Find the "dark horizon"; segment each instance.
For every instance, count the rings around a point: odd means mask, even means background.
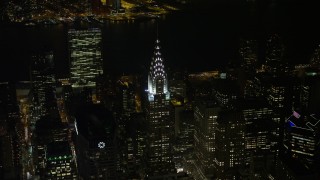
[[[0,52],[2,56],[0,70],[0,179],[201,179],[320,179],[320,117],[318,105],[320,100],[320,31],[315,3],[269,0],[166,0],[144,1],[118,0],[22,1],[9,0],[0,17]]]
[[[320,43],[320,30],[316,23],[317,18],[314,4],[284,1],[273,3],[269,1],[258,1],[254,3],[248,2],[224,3],[219,2],[199,5],[194,9],[186,8],[185,12],[174,12],[159,20],[159,35],[167,68],[174,69],[187,69],[191,71],[203,71],[225,66],[229,62],[237,62],[238,56],[239,40],[243,38],[256,39],[259,44],[260,53],[259,57],[263,60],[266,40],[273,34],[279,34],[283,41],[285,48],[285,55],[284,60],[293,63],[307,63],[315,49]],[[1,48],[0,52],[3,56],[0,77],[1,81],[11,80],[16,81],[29,79],[28,67],[31,55],[44,49],[54,51],[56,66],[59,78],[68,76],[68,61],[67,32],[68,28],[61,25],[28,27],[13,26],[0,28],[0,42]],[[104,26],[98,25],[103,31],[103,54],[105,72],[120,74],[138,73],[148,66],[152,53],[144,53],[152,50],[156,37],[155,28],[155,20],[149,21],[137,21],[133,23],[123,22],[110,22]]]

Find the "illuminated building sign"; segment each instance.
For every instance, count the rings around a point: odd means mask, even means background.
[[[296,126],[293,122],[289,120],[288,122],[289,122],[290,127],[295,127]]]
[[[295,111],[293,111],[293,116],[298,119],[299,117],[300,119],[301,115]]]
[[[221,79],[226,79],[226,73],[221,73],[220,76]]]

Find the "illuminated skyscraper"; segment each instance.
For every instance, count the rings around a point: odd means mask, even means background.
[[[283,144],[284,150],[277,159],[276,170],[277,179],[319,179],[320,177],[319,170],[320,166],[319,157],[319,142],[320,138],[319,133],[320,117],[316,114],[306,115],[302,112],[293,111],[290,117],[286,120],[285,125],[285,130]]]
[[[72,153],[70,145],[68,141],[58,141],[50,143],[46,147],[46,171],[45,178],[49,180],[50,179],[72,179],[76,180],[77,178],[77,172],[74,155]]]
[[[263,178],[264,175],[270,172],[270,167],[274,162],[278,147],[279,130],[277,121],[279,121],[279,115],[277,115],[267,103],[266,100],[262,99],[255,98],[253,99],[247,99],[241,102],[242,113],[244,117],[245,129],[245,163],[249,170],[251,178],[258,177]]]
[[[55,90],[56,86],[54,68],[53,56],[53,52],[42,53],[36,54],[32,56],[31,73],[32,86],[33,96],[32,105],[33,123],[37,120],[42,116],[46,115],[55,108],[57,107],[56,105]]]
[[[281,39],[279,35],[273,34],[267,41],[267,45],[266,60],[266,64],[270,64],[271,65],[270,63],[274,62],[278,62],[282,60],[283,56],[284,49],[282,43],[281,44]]]
[[[41,178],[45,178],[46,174],[46,163],[48,155],[46,152],[47,145],[53,142],[62,141],[67,141],[68,139],[68,128],[67,124],[62,123],[60,118],[58,114],[54,114],[56,115],[49,115],[41,117],[41,119],[36,122],[34,132],[33,130],[32,145],[33,146],[32,150],[34,167],[35,171],[35,175]]]
[[[289,68],[287,64],[284,61],[284,46],[283,46],[281,38],[277,35],[273,35],[268,39],[267,43],[265,67],[265,70],[272,75],[272,76],[277,77],[284,75],[289,72]]]
[[[237,175],[240,167],[244,164],[245,142],[245,126],[241,112],[237,111],[224,111],[220,113],[218,118],[217,118],[215,138],[215,157],[214,162],[215,171],[217,179],[238,179]]]
[[[148,172],[149,176],[163,175],[174,172],[174,164],[172,158],[172,154],[171,150],[172,146],[172,138],[174,133],[174,129],[173,122],[171,122],[169,114],[170,109],[169,106],[170,95],[168,90],[167,77],[164,67],[162,55],[160,51],[160,41],[156,39],[156,43],[148,77],[147,112],[147,118],[148,124],[149,132],[148,161]]]
[[[195,104],[194,111],[195,124],[194,133],[194,142],[195,162],[194,166],[195,166],[193,173],[195,179],[209,179],[214,177],[214,160],[216,148],[215,146],[216,134],[217,119],[221,109],[216,101],[200,101]]]
[[[87,30],[69,30],[68,34],[68,38],[70,58],[70,80],[73,87],[82,87],[87,86],[92,87],[96,85],[95,79],[98,74],[103,74],[102,64],[101,45],[102,35],[100,29],[91,29]]]
[[[170,85],[169,90],[170,88],[171,97],[185,97],[186,95],[186,83],[182,80],[176,79],[174,79],[170,81]]]
[[[300,98],[299,96],[300,101],[300,105],[303,110],[311,112],[311,113],[319,111],[318,110],[318,105],[320,98],[319,92],[320,88],[320,76],[315,74],[313,70],[305,72],[305,76],[301,79],[300,90]]]
[[[290,155],[294,159],[298,161],[303,164],[310,169],[314,168],[316,162],[319,163],[319,151],[318,153],[320,140],[319,136],[320,120],[317,114],[312,114],[308,116],[300,115],[298,112],[294,111],[292,115],[286,120],[286,126],[284,140],[284,146],[286,150],[286,153]]]
[[[314,67],[318,67],[319,69],[320,65],[320,44],[315,51],[310,61],[310,65]]]
[[[250,73],[255,72],[255,68],[257,67],[258,55],[258,50],[257,41],[253,40],[242,40],[240,43],[240,47],[239,51],[240,57],[242,62],[241,65],[245,70],[246,72]]]

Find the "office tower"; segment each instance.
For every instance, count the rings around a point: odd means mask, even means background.
[[[240,169],[244,166],[245,148],[245,125],[241,111],[229,110],[225,110],[221,112],[216,120],[215,137],[215,148],[214,163],[215,175],[217,179],[239,179],[238,175]]]
[[[319,131],[320,119],[318,114],[310,114],[298,111],[293,111],[285,123],[285,130],[283,144],[284,151],[282,152],[277,160],[276,169],[276,174],[278,179],[320,179],[319,167],[320,169],[319,152]]]
[[[266,59],[265,64],[271,69],[267,69],[270,70],[272,73],[273,71],[272,67],[273,68],[280,63],[283,59],[284,47],[282,43],[282,41],[279,35],[275,34],[272,34],[267,41],[266,48]]]
[[[121,141],[120,143],[118,137],[118,154],[120,157],[120,172],[118,169],[118,174],[120,179],[141,179],[145,178],[146,174],[145,170],[147,168],[145,160],[146,146],[146,127],[145,122],[146,124],[145,115],[142,113],[134,113],[130,115],[130,119],[124,122],[124,130]]]
[[[303,110],[305,112],[314,113],[318,111],[317,107],[320,99],[319,90],[320,92],[320,76],[315,74],[313,70],[307,69],[305,73],[300,79],[300,81],[298,85],[300,86],[299,99],[299,108]]]
[[[229,109],[233,109],[236,108],[237,104],[237,99],[238,101],[240,89],[236,82],[237,81],[226,79],[217,79],[217,80],[213,82],[213,91],[215,99],[216,99],[220,106],[222,106]]]
[[[128,132],[132,131],[131,126],[133,124],[137,127],[132,129],[136,132],[130,135],[134,135],[132,139],[135,140],[136,154],[136,155],[135,159],[137,164],[144,170],[146,169],[145,167],[146,163],[144,158],[145,156],[147,145],[146,138],[147,140],[147,130],[145,125],[146,121],[145,117],[143,113],[135,113],[137,114],[133,114],[130,118],[131,120],[128,124],[127,128],[131,129],[126,132]]]
[[[249,82],[247,91],[248,90],[253,91],[244,95],[250,97],[264,97],[268,96],[268,89],[270,85],[270,84],[267,77],[270,77],[266,74],[268,73],[257,73],[251,82]]]
[[[161,52],[160,51],[160,42],[157,38],[148,76],[148,82],[146,114],[147,114],[148,130],[149,133],[148,138],[149,143],[148,146],[148,175],[152,176],[169,174],[174,172],[174,164],[172,158],[172,139],[174,131],[174,122],[170,121],[169,110],[169,105],[170,95],[168,90],[167,77],[164,67],[164,64]]]
[[[172,77],[169,81],[170,87],[169,85],[169,90],[171,97],[171,99],[178,98],[185,98],[187,94],[186,95],[187,87],[186,81],[187,77],[186,72],[178,71],[172,73]]]
[[[249,177],[252,178],[257,177],[264,178],[264,175],[270,173],[273,169],[275,163],[275,159],[278,149],[279,130],[278,123],[279,115],[276,114],[265,100],[261,98],[256,98],[252,99],[246,99],[241,102],[241,107],[245,125],[245,161],[246,167],[249,173]]]
[[[179,97],[186,97],[186,84],[183,80],[175,79],[174,79],[169,81],[171,83],[169,83],[170,85],[169,90],[172,98]]]
[[[33,133],[32,140],[33,151],[32,151],[34,167],[35,171],[35,175],[41,178],[45,178],[46,176],[46,149],[47,145],[53,142],[64,141],[68,141],[68,133],[69,129],[67,124],[62,123],[61,118],[60,120],[59,114],[52,114],[45,116],[41,117],[41,119],[37,121],[35,125],[35,129]]]
[[[272,107],[273,108],[278,110],[289,109],[291,108],[294,94],[295,93],[293,87],[295,86],[296,80],[290,76],[274,77],[271,74],[267,73],[258,73],[254,78],[249,85],[248,90],[249,88],[251,92],[251,95],[247,94],[246,95],[249,99],[250,95],[252,99],[252,97],[266,97],[266,98],[268,102]]]
[[[114,120],[112,116],[112,113],[105,109],[102,105],[98,104],[85,105],[79,108],[78,109],[75,115],[75,132],[74,134],[75,148],[77,159],[78,170],[79,174],[79,178],[84,179],[117,179],[116,168],[116,149],[114,139],[115,141],[115,132],[116,132]]]
[[[283,56],[284,47],[283,46],[282,41],[279,35],[275,34],[272,34],[267,41],[266,60],[266,64],[271,64],[273,62],[278,62],[282,60]]]
[[[32,56],[31,72],[32,88],[32,102],[34,118],[35,118],[33,124],[37,120],[42,116],[48,115],[51,111],[57,111],[57,107],[55,94],[56,82],[54,68],[53,56],[53,52],[47,52],[43,53],[39,53]]]
[[[70,60],[70,80],[73,87],[82,87],[86,86],[90,87],[94,87],[96,82],[95,79],[99,74],[103,74],[102,60],[101,47],[102,35],[100,29],[89,29],[87,30],[69,30],[68,33],[69,56]]]
[[[195,179],[209,179],[214,177],[214,161],[216,149],[216,133],[217,119],[221,110],[221,107],[219,107],[218,103],[212,100],[202,100],[195,103],[194,109],[194,119],[195,123],[194,128],[194,169],[192,173]]]
[[[284,140],[285,153],[286,153],[294,159],[298,161],[304,165],[309,169],[316,168],[316,163],[319,163],[319,159],[320,155],[318,151],[320,147],[319,145],[320,141],[319,134],[320,123],[320,119],[317,114],[305,115],[299,113],[293,110],[293,114],[286,120],[286,124]]]
[[[241,63],[241,67],[243,67],[246,73],[255,73],[258,63],[258,48],[257,41],[253,40],[244,40],[244,39],[240,41],[240,47],[239,51]]]
[[[254,83],[257,81],[253,78],[254,79],[249,79],[245,80],[243,84],[242,83],[243,93],[243,97],[246,99],[259,98],[257,97],[261,96],[261,94],[258,90],[257,92],[257,86],[259,86],[259,85]]]
[[[287,113],[291,111],[293,103],[295,93],[294,90],[295,83],[295,79],[289,76],[276,77],[271,74],[267,73],[263,73],[259,74],[255,77],[257,89],[256,89],[258,93],[261,97],[264,96],[267,100],[268,103],[274,112],[275,114],[279,115],[279,119],[277,121],[279,128],[279,139],[280,145],[283,138],[283,126],[285,119]]]
[[[129,117],[132,112],[133,114],[136,110],[135,99],[135,88],[133,80],[128,76],[124,76],[118,81],[121,100],[122,114],[128,117]]]
[[[293,99],[294,94],[295,94],[293,90],[294,84],[296,82],[294,78],[290,77],[275,77],[268,80],[269,84],[267,96],[267,100],[270,105],[276,112],[281,113],[284,117],[287,112],[291,111]]]
[[[316,49],[313,55],[312,56],[311,61],[310,59],[310,64],[311,66],[316,68],[320,68],[320,44]]]
[[[193,144],[194,140],[193,136],[194,124],[193,111],[191,110],[186,110],[186,109],[188,105],[186,104],[185,103],[183,98],[178,100],[176,99],[171,99],[170,106],[170,114],[171,118],[174,123],[174,142],[173,146],[174,154],[174,158],[175,166],[177,170],[177,172],[183,171],[184,163],[184,159],[188,159],[191,155],[193,148]]]
[[[194,145],[194,132],[195,128],[194,111],[192,110],[183,110],[180,114],[179,128],[179,132],[178,136],[175,141],[175,157],[181,158],[176,161],[176,167],[178,172],[182,170],[182,171],[187,172],[191,172],[192,168],[190,163],[193,159]],[[185,105],[185,109],[188,108],[189,105]]]
[[[75,158],[71,150],[71,149],[70,145],[68,141],[55,141],[47,145],[45,150],[46,152],[46,161],[45,174],[45,178],[49,180],[62,179],[70,179],[77,180],[77,172]]]
[[[190,98],[191,96],[192,100],[194,100],[206,98],[211,96],[215,93],[211,92],[214,90],[212,90],[212,86],[210,86],[210,83],[206,81],[204,81],[204,83],[200,85],[197,85],[193,86],[191,91],[192,91],[194,92],[190,93]]]
[[[268,98],[267,98],[270,105],[274,108],[284,108],[285,104],[285,89],[286,91],[285,82],[283,81],[279,81],[281,82],[274,80],[276,81],[272,82],[271,87],[269,89],[269,94]]]
[[[180,132],[180,123],[182,119],[181,120],[181,115],[184,110],[185,109],[183,100],[171,99],[170,104],[170,114],[171,118],[174,123],[174,137],[176,138]]]
[[[287,64],[285,63],[283,58],[284,52],[284,46],[283,46],[281,38],[278,35],[274,34],[269,38],[267,42],[266,53],[266,57],[265,65],[264,67],[266,72],[270,73],[273,77],[278,77],[284,75],[289,72],[289,68]]]

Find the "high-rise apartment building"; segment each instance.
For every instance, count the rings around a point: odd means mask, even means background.
[[[91,87],[95,86],[96,78],[99,74],[103,74],[102,61],[101,44],[102,38],[102,34],[100,29],[89,29],[87,30],[69,30],[68,34],[68,38],[70,61],[70,80],[73,87],[84,87],[86,86]]]
[[[168,89],[168,83],[163,61],[162,54],[160,51],[160,41],[156,39],[156,43],[148,77],[147,107],[146,108],[147,113],[148,129],[149,133],[148,140],[149,144],[148,145],[148,175],[151,176],[163,175],[175,172],[173,160],[172,147],[172,140],[174,133],[174,124],[171,120],[169,115],[170,109],[169,101],[170,99],[170,95]]]

